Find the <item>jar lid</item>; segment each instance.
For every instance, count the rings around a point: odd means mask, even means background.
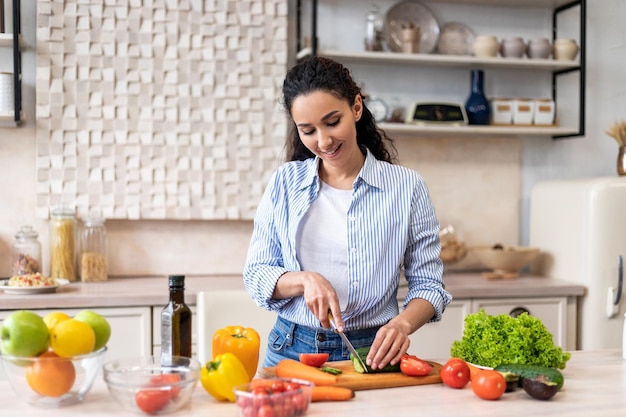
[[[92,214],[87,217],[84,221],[85,226],[91,227],[92,226],[101,226],[104,224],[105,220],[104,218],[98,215],[94,215]]]
[[[54,206],[50,211],[51,216],[56,217],[74,217],[74,209],[70,207],[66,206]]]
[[[26,238],[30,238],[35,239],[38,237],[38,233],[29,225],[22,225],[20,229],[16,234],[15,236],[17,239]]]

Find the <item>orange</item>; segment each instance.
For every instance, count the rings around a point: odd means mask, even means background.
[[[61,358],[53,352],[48,351],[40,355],[30,367],[26,369],[26,380],[29,386],[38,394],[49,397],[58,397],[68,392],[72,387],[76,378],[76,373],[74,365],[70,360]]]
[[[87,354],[93,351],[96,340],[95,333],[91,327],[86,323],[76,319],[72,318],[60,322],[55,325],[50,335],[50,348],[58,355],[64,357],[72,357]]]

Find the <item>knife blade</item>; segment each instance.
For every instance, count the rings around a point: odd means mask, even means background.
[[[348,349],[351,354],[356,358],[363,369],[365,373],[369,373],[368,368],[364,361],[360,356],[345,334],[337,329],[336,323],[333,316],[329,310],[328,315],[331,324],[334,330],[340,337]]]

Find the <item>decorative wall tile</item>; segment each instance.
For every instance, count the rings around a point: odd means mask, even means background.
[[[37,97],[37,214],[46,216],[50,207],[60,203],[76,206],[79,217],[95,208],[109,219],[251,219],[269,176],[278,163],[284,140],[285,121],[277,100],[286,68],[287,0],[38,0],[36,93]]]

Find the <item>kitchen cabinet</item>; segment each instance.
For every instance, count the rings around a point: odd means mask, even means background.
[[[540,319],[553,336],[554,343],[565,350],[575,350],[576,332],[576,297],[533,297],[531,298],[486,298],[456,299],[447,307],[441,322],[428,323],[410,336],[411,343],[409,351],[414,354],[426,358],[444,357],[449,354],[452,341],[462,339],[464,324],[464,319],[467,314],[477,312],[482,308],[489,315],[508,314],[515,316],[525,312]]]
[[[478,58],[473,56],[445,55],[436,53],[409,54],[394,52],[365,51],[361,39],[337,28],[351,27],[365,36],[365,15],[370,5],[343,5],[347,2],[332,2],[321,0],[297,1],[296,56],[300,58],[310,54],[325,56],[347,64],[363,84],[364,93],[393,99],[394,94],[400,103],[387,103],[391,107],[408,108],[412,102],[448,102],[463,103],[469,90],[469,81],[462,89],[463,95],[456,97],[448,89],[471,69],[483,69],[493,82],[494,90],[506,94],[516,92],[510,97],[522,97],[524,93],[550,97],[556,102],[558,126],[480,126],[472,125],[462,126],[425,124],[381,123],[380,127],[393,134],[450,134],[474,136],[496,135],[551,136],[555,138],[585,135],[585,34],[586,0],[512,0],[503,7],[500,0],[444,0],[419,2],[431,9],[456,7],[462,11],[459,20],[474,18],[482,25],[475,33],[482,34],[491,31],[500,38],[505,31],[508,36],[526,30],[527,37],[561,37],[559,23],[566,18],[565,30],[568,36],[576,36],[580,47],[578,61],[561,61],[549,59],[503,58]],[[339,20],[348,18],[358,20],[355,24]],[[443,11],[437,17],[442,23],[446,17]],[[381,7],[381,17],[384,21],[386,7]],[[528,12],[529,21],[525,21],[522,12]],[[524,89],[507,88],[509,83]],[[407,93],[415,95],[414,101],[407,97]],[[541,85],[541,89],[533,89],[533,84]],[[537,21],[552,22],[542,26]],[[389,82],[380,82],[386,77],[390,78]],[[353,13],[360,8],[363,13]],[[320,30],[320,22],[326,25]],[[309,36],[305,32],[307,23]],[[305,37],[310,42],[302,42]]]
[[[0,122],[13,122],[17,125],[21,124],[23,119],[22,108],[22,71],[21,52],[24,46],[23,39],[21,33],[21,21],[20,0],[13,0],[12,5],[12,22],[13,28],[12,33],[0,33],[0,48],[11,48],[12,52],[13,66],[13,80],[14,110],[13,115],[0,115]]]
[[[31,309],[42,317],[48,313],[54,311],[63,311],[72,317],[84,309],[89,309],[100,314],[106,318],[113,329],[110,340],[107,345],[108,349],[105,357],[105,361],[127,357],[148,356],[151,354],[152,344],[151,322],[152,318],[150,307],[93,308],[87,307],[72,309],[63,308],[51,309]],[[10,310],[0,311],[0,324],[11,312]],[[4,370],[0,368],[0,379],[4,379]]]

